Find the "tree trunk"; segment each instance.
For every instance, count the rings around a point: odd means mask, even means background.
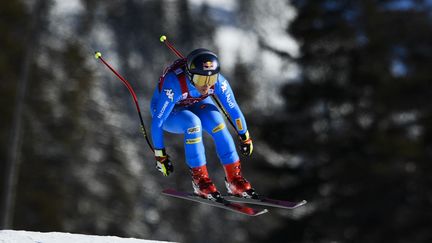
[[[43,0],[38,0],[33,6],[33,11],[29,27],[30,27],[27,38],[28,41],[26,47],[25,55],[22,61],[22,71],[17,86],[17,92],[15,100],[15,108],[13,116],[11,133],[10,136],[10,146],[5,168],[4,183],[4,194],[2,198],[2,215],[0,225],[1,229],[11,229],[13,226],[13,221],[15,204],[16,190],[19,176],[20,158],[21,145],[23,112],[25,111],[25,100],[31,66],[34,52],[38,44],[37,40],[39,35],[41,18],[43,18],[42,14],[47,6]]]

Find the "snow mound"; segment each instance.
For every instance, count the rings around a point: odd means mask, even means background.
[[[22,231],[6,230],[0,230],[0,243],[161,243],[167,241],[153,241],[130,238],[123,238],[112,236],[99,236],[76,234],[65,233],[55,232],[46,233],[36,232]]]

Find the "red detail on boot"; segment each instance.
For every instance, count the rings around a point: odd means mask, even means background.
[[[241,172],[241,168],[240,161],[237,161],[231,164],[224,165],[224,168],[226,176],[226,184],[228,191],[228,193],[238,196],[242,196],[243,197],[245,192],[250,189],[251,189],[251,184],[242,176]]]
[[[199,167],[193,168],[191,168],[192,179],[194,191],[194,193],[202,197],[207,198],[211,197],[211,194],[217,192],[217,190],[215,186],[209,177],[206,165],[204,165]]]

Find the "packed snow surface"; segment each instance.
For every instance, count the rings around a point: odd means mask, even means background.
[[[159,241],[145,240],[130,238],[123,238],[112,236],[99,236],[76,234],[65,233],[55,232],[46,233],[36,232],[22,231],[6,230],[0,230],[0,243],[162,243],[167,241]]]

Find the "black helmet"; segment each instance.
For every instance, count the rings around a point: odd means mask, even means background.
[[[206,76],[210,76],[219,73],[220,69],[218,58],[214,53],[206,49],[201,48],[193,51],[187,56],[187,70],[191,76],[195,74]]]

